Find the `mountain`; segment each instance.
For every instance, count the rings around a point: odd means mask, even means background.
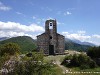
[[[82,42],[78,40],[74,39],[72,39],[73,42],[83,45],[95,46],[97,46],[95,44],[88,42]]]
[[[79,44],[67,38],[65,40],[65,50],[71,50],[84,51],[88,51],[86,50],[92,46],[89,45],[85,45]]]
[[[8,39],[10,38],[8,37],[1,37],[0,40],[1,41]]]
[[[88,42],[82,42],[83,46],[84,45],[96,46],[95,44]]]
[[[33,50],[36,48],[36,41],[30,37],[26,36],[17,36],[19,37],[14,37],[1,41],[0,40],[0,44],[4,44],[9,42],[16,43],[21,47],[21,51],[22,53]]]
[[[4,44],[9,42],[16,43],[21,47],[21,52],[23,53],[31,51],[35,49],[36,49],[37,45],[36,47],[36,42],[38,42],[30,37],[26,36],[17,36],[19,37],[14,37],[1,41],[0,40],[0,45]],[[92,46],[88,45],[84,45],[77,43],[74,41],[67,38],[65,40],[65,50],[69,50],[68,49],[72,50],[83,51],[87,51],[88,48]]]

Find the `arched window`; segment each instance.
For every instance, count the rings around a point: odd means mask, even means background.
[[[49,24],[49,29],[53,29],[53,23],[51,21]]]

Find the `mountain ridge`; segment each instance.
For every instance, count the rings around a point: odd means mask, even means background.
[[[76,39],[72,39],[72,41],[79,44],[84,45],[97,46],[95,44],[88,42],[81,42],[81,41]]]
[[[0,40],[1,41],[8,39],[10,38],[8,37],[1,37]]]
[[[89,49],[87,48],[93,47],[88,45],[83,45],[76,43],[70,39],[66,38],[65,39],[65,50],[69,50],[68,49],[72,50],[81,51],[85,51],[85,52]]]
[[[10,42],[16,43],[21,46],[22,50],[21,48],[21,52],[25,52],[26,51],[27,52],[28,50],[28,52],[33,50],[36,49],[37,45],[36,46],[37,40],[35,40],[28,36],[17,36],[19,37],[14,37],[4,40],[0,41],[0,45]],[[83,51],[87,51],[88,48],[92,46],[86,45],[82,45],[77,43],[70,39],[66,38],[65,39],[65,50],[69,50],[68,49],[72,50]]]
[[[25,52],[34,50],[36,47],[36,41],[30,37],[26,36],[19,36],[17,37],[13,37],[6,40],[0,41],[0,45],[11,42],[12,43],[16,43],[21,47],[21,51],[22,53]]]

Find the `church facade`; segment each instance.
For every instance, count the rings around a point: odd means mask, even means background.
[[[65,37],[62,35],[57,33],[57,24],[56,20],[53,20],[49,19],[51,20],[46,20],[45,25],[45,32],[42,34],[37,36],[37,45],[38,47],[37,48],[40,52],[42,50],[45,55],[51,55],[64,54],[65,46],[65,42],[64,44],[65,40]]]

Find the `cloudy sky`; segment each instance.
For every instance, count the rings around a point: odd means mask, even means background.
[[[44,32],[44,22],[48,19],[55,19],[57,20],[58,32],[59,33],[63,35],[68,38],[73,39],[77,39],[81,41],[85,41],[93,43],[97,45],[100,45],[100,0],[0,0],[0,37],[7,37],[24,36],[22,35],[30,36],[35,39],[36,39],[36,36]]]

